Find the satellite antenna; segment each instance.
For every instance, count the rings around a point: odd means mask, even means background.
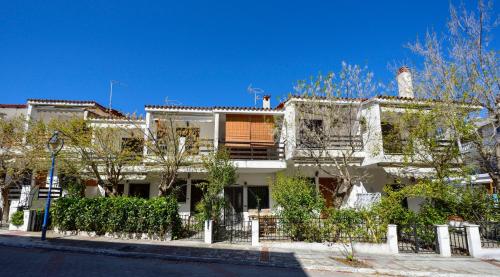
[[[264,93],[264,90],[259,88],[256,88],[252,87],[252,84],[250,84],[247,89],[248,93],[253,94],[254,94],[254,107],[258,106],[257,105],[257,100],[260,99],[261,99],[259,95]]]

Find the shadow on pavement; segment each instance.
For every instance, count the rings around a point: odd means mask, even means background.
[[[16,234],[0,234],[0,239],[4,241],[15,242],[13,241],[21,242],[32,247],[53,246],[55,250],[72,251],[80,252],[73,248],[80,248],[82,252],[98,254],[123,256],[137,258],[156,258],[170,260],[230,264],[268,266],[295,268],[301,271],[299,276],[307,276],[293,252],[280,252],[270,251],[263,246],[260,250],[254,249],[231,249],[232,245],[225,245],[217,244],[208,247],[194,242],[192,246],[188,245],[175,245],[155,244],[151,241],[139,242],[126,242],[122,240],[109,239],[109,241],[91,240],[86,240],[74,238],[48,238],[46,242],[42,244],[39,238],[33,233],[28,236],[20,236]],[[240,248],[244,248],[249,245],[241,245]]]

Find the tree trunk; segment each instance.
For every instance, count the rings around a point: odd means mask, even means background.
[[[349,196],[352,190],[353,186],[352,182],[348,181],[349,180],[342,179],[340,184],[335,192],[333,204],[335,208],[340,208]]]
[[[8,198],[9,194],[9,191],[7,187],[3,187],[1,190],[2,198],[2,205],[1,216],[0,221],[4,221],[6,222],[8,221],[9,213],[9,209],[10,207]]]

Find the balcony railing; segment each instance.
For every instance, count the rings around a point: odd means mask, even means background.
[[[374,204],[380,202],[381,198],[381,194],[382,193],[379,192],[375,193],[359,193],[357,194],[357,198],[355,204],[354,204],[356,209],[360,209],[367,208],[371,207]]]
[[[347,135],[337,135],[335,136],[325,137],[320,140],[316,140],[312,141],[305,138],[301,139],[298,145],[298,149],[313,149],[318,148],[316,149],[335,150],[354,150],[358,151],[363,149],[363,143],[361,135],[355,135],[351,136]]]
[[[280,160],[284,159],[284,146],[280,144],[275,143],[263,142],[252,142],[230,141],[220,141],[220,146],[224,148],[229,154],[231,159],[238,160]]]
[[[384,138],[383,145],[383,149],[385,154],[390,155],[401,155],[405,154],[405,150],[409,143],[409,141],[404,139],[393,139],[389,140],[388,138]],[[446,140],[437,140],[435,145],[433,145],[432,151],[439,153],[446,152],[450,147],[457,146],[456,142],[450,140]]]

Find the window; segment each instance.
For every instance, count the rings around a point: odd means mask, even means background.
[[[256,186],[252,187],[248,187],[248,209],[269,209],[269,188],[266,186]]]
[[[323,120],[317,119],[305,119],[304,121],[303,119],[300,129],[300,144],[308,146],[318,146],[320,142],[321,138],[323,134]]]
[[[143,140],[139,138],[122,138],[122,150],[139,155],[142,155],[143,149]]]
[[[382,122],[381,124],[383,143],[383,148],[385,153],[388,154],[402,154],[403,152],[403,142],[399,133],[395,126],[393,124],[386,122]]]
[[[178,135],[180,138],[184,138],[184,150],[189,154],[193,155],[197,155],[199,152],[199,139],[200,129],[198,128],[177,128],[176,130]]]

